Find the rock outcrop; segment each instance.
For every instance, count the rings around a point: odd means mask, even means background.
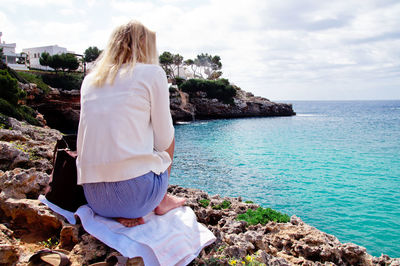
[[[205,92],[198,92],[196,97],[191,97],[186,93],[173,88],[170,89],[170,104],[171,114],[174,122],[210,119],[253,117],[284,116],[288,116],[295,115],[291,104],[275,103],[261,97],[256,97],[252,94],[235,87],[236,93],[233,104],[226,104],[216,99],[208,99]],[[26,104],[37,110],[42,114],[50,127],[58,129],[64,132],[76,131],[79,123],[80,105],[80,91],[75,90],[71,91],[61,90],[52,88],[50,92],[46,95],[36,88],[36,84],[19,84],[28,94]]]
[[[76,90],[71,90],[71,91],[52,88],[50,92],[46,94],[41,93],[36,90],[30,91],[24,87],[23,88],[27,91],[28,95],[27,105],[33,108],[43,115],[47,123],[51,128],[55,128],[64,132],[72,132],[77,130],[79,122],[80,110],[80,91]]]
[[[184,121],[191,121],[197,119],[211,119],[232,118],[255,117],[286,116],[290,116],[295,115],[291,104],[276,103],[264,98],[255,96],[251,93],[243,91],[239,87],[233,86],[236,90],[236,95],[233,100],[233,104],[226,104],[216,99],[207,98],[207,93],[200,91],[190,97],[187,93],[178,90],[173,88],[170,91],[171,112],[175,122]]]
[[[86,265],[105,260],[111,256],[120,254],[102,243],[84,231],[81,225],[72,225],[37,200],[38,195],[44,192],[44,188],[48,181],[51,164],[52,153],[57,139],[61,137],[59,131],[31,126],[10,118],[6,129],[0,129],[0,140],[2,169],[0,173],[0,265],[26,265],[31,255],[43,248],[61,248],[69,251],[68,256],[73,265]],[[197,258],[193,261],[192,265],[238,265],[243,263],[249,265],[400,265],[400,259],[394,259],[387,256],[373,257],[364,248],[351,243],[342,244],[336,237],[325,233],[303,222],[299,217],[292,216],[289,223],[270,222],[264,225],[250,225],[245,221],[236,220],[237,215],[244,213],[249,209],[257,209],[259,205],[243,202],[241,198],[231,198],[209,195],[204,191],[171,185],[168,190],[170,193],[187,198],[187,205],[193,209],[199,221],[209,228],[215,235],[217,239],[213,244],[205,248]],[[225,209],[217,207],[224,201],[229,201],[230,205]],[[136,258],[129,261],[130,265],[140,265],[140,260]],[[32,157],[30,150],[36,151]]]

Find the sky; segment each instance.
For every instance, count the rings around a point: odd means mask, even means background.
[[[23,48],[37,47],[57,44],[77,53],[82,53],[90,46],[96,46],[101,49],[105,48],[109,37],[114,28],[132,19],[138,20],[157,33],[157,43],[159,52],[167,51],[181,54],[186,59],[195,58],[197,54],[204,53],[221,56],[223,76],[242,89],[275,101],[302,100],[357,100],[400,99],[400,0],[333,0],[329,1],[307,0],[155,0],[148,1],[106,0],[0,0],[0,30],[3,34],[2,41],[17,44],[16,52],[21,52]]]

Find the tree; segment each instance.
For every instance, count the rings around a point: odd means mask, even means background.
[[[197,76],[196,77],[196,72],[198,68],[197,64],[195,64],[194,60],[190,59],[188,59],[184,61],[184,64],[191,67],[191,68],[193,72],[193,77],[196,78]]]
[[[69,71],[76,70],[79,66],[79,62],[77,58],[72,54],[66,53],[62,53],[64,54],[56,54],[47,58],[47,63],[49,67],[53,68],[56,72],[61,69],[64,72],[68,70]]]
[[[57,72],[60,68],[61,69],[62,64],[62,60],[60,55],[58,54],[57,54],[50,56],[48,59],[48,66],[52,68]]]
[[[183,62],[183,56],[179,55],[180,54],[177,54],[173,55],[173,64],[175,67],[174,71],[176,68],[177,70],[177,75],[179,78],[180,74],[179,71],[181,66]]]
[[[185,65],[190,66],[193,72],[193,77],[196,78],[215,80],[219,79],[223,73],[220,70],[222,67],[221,59],[219,55],[213,56],[206,53],[202,53],[198,55],[197,55],[195,59],[189,59],[185,61],[184,62]]]
[[[49,53],[45,52],[43,53],[42,53],[39,59],[39,61],[40,65],[45,66],[49,66],[49,62],[50,58],[51,57]]]
[[[100,50],[95,46],[89,46],[84,52],[84,62],[91,62],[96,60],[100,54],[101,54],[102,50]]]
[[[173,62],[173,56],[170,52],[164,51],[159,57],[159,62],[162,68],[163,68],[167,75],[172,75],[174,74],[169,72],[171,72],[170,64],[171,66]]]
[[[3,52],[3,48],[0,48],[0,68],[3,68],[5,66],[5,62],[3,62],[4,53]]]
[[[61,55],[62,59],[62,69],[65,70],[72,71],[78,69],[79,65],[79,62],[75,55],[67,53]]]
[[[172,79],[175,85],[176,79],[178,75],[179,78],[179,69],[181,68],[183,61],[183,56],[182,56],[178,54],[173,54],[167,51],[164,51],[159,57],[159,62],[162,67],[168,76]],[[177,76],[175,74],[176,69],[177,71]]]
[[[202,68],[203,71],[206,76],[207,74],[207,79],[211,80],[215,80],[219,78],[222,74],[220,70],[222,67],[221,59],[219,55],[213,56],[208,54],[201,53],[203,54],[198,55],[194,62],[198,67]],[[200,70],[200,76],[203,77],[203,76]]]

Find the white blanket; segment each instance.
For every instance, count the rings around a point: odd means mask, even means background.
[[[114,220],[96,215],[89,206],[83,205],[74,214],[78,215],[85,230],[92,235],[110,247],[120,252],[123,256],[131,258],[136,257],[142,257],[144,261],[145,265],[186,265],[196,257],[204,247],[215,241],[215,236],[204,226],[196,221],[196,217],[192,209],[188,207],[182,207],[172,210],[166,214],[161,216],[150,213],[144,217],[145,224],[129,228],[122,225]],[[38,199],[54,211],[62,215],[72,224],[76,223],[73,213],[62,209],[48,201],[42,194]]]

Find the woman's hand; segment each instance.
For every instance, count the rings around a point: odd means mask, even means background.
[[[172,164],[174,152],[175,142],[175,137],[174,137],[169,147],[165,150],[169,155],[171,159],[171,163],[169,167],[168,168],[168,177],[170,176]]]

